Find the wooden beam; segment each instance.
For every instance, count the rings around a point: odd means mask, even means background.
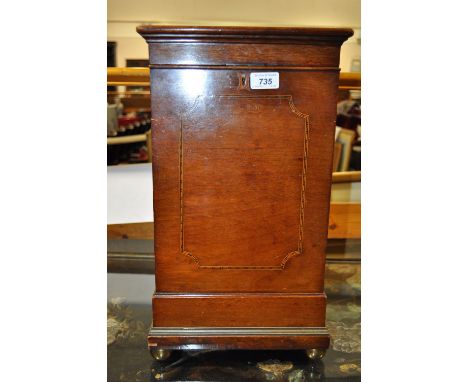
[[[345,183],[360,182],[361,180],[361,171],[346,171],[342,172],[334,172],[332,175],[332,183]]]
[[[107,225],[107,239],[132,239],[153,240],[154,237],[153,222],[145,222],[141,223],[115,224]]]
[[[360,90],[361,88],[361,73],[342,72],[340,73],[339,82],[339,88],[342,90]]]
[[[147,134],[145,133],[143,134],[139,134],[131,135],[116,137],[108,137],[107,140],[107,144],[109,145],[126,144],[139,142],[143,142],[147,141]]]
[[[350,239],[357,239],[361,237],[361,203],[331,203],[330,208],[328,235],[328,239],[339,239],[343,238]]]
[[[149,68],[139,68],[107,67],[107,86],[150,86],[149,72]],[[343,90],[360,89],[361,87],[361,73],[349,73],[343,72],[340,73],[339,88]]]
[[[149,87],[149,68],[136,68],[114,67],[107,67],[107,81],[109,86],[118,83],[127,83],[129,82],[136,85],[147,84]]]
[[[360,238],[361,232],[361,218],[360,203],[332,203],[330,206],[330,214],[328,234],[328,239],[355,239]],[[143,223],[117,224],[112,224],[107,226],[107,239],[135,239],[152,240],[154,236],[153,226],[153,222],[145,222]]]

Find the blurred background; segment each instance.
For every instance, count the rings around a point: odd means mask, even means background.
[[[117,47],[114,66],[127,66],[127,60],[136,59],[147,59],[147,46],[145,42],[136,32],[136,26],[143,24],[163,24],[238,25],[302,26],[343,27],[354,29],[354,36],[344,43],[341,52],[341,65],[342,71],[349,72],[360,71],[360,49],[361,5],[359,0],[224,0],[141,0],[134,1],[120,0],[108,0],[108,41],[114,42]]]
[[[342,83],[339,99],[337,126],[347,130],[337,132],[337,140],[334,171],[360,170],[360,77],[361,57],[360,0],[259,0],[255,1],[241,0],[236,1],[194,0],[143,0],[132,2],[121,0],[108,0],[108,31],[107,54],[108,67],[131,68],[148,66],[148,48],[146,42],[136,32],[136,26],[143,24],[165,24],[230,25],[298,26],[344,27],[354,29],[354,35],[342,45],[340,65],[344,78],[355,83]],[[150,129],[149,75],[144,71],[129,71],[115,70],[110,72],[112,82],[118,84],[116,80],[125,78],[127,83],[134,83],[134,86],[109,86],[108,91],[108,144],[108,166],[126,163],[138,163],[150,161],[149,136],[143,136]],[[130,135],[135,137],[119,139],[111,139],[115,137],[125,137]],[[123,73],[130,75],[122,78]]]

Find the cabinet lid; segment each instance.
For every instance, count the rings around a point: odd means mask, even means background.
[[[353,35],[353,30],[348,28],[324,28],[302,27],[275,27],[231,26],[193,26],[171,25],[142,25],[137,28],[137,32],[149,42],[174,41],[224,42],[222,41],[239,42],[275,43],[279,42],[308,44],[306,43],[324,43],[328,45],[340,45],[346,40]]]

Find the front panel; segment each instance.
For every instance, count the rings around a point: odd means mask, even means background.
[[[279,70],[279,88],[252,90],[249,81],[251,71],[232,69],[159,69],[152,69],[153,142],[155,205],[156,292],[299,292],[318,293],[323,291],[323,265],[326,240],[335,112],[335,105],[322,99],[335,99],[338,74],[336,70]]]

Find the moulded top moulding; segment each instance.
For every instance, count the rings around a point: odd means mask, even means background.
[[[335,45],[340,45],[346,40],[353,35],[353,30],[348,28],[325,28],[303,27],[274,27],[230,26],[193,26],[171,25],[142,25],[137,28],[137,32],[143,36],[148,42],[152,42],[171,41],[176,42],[193,41],[218,42],[253,42],[262,43],[299,43],[304,44],[311,43],[318,44],[323,43]]]

